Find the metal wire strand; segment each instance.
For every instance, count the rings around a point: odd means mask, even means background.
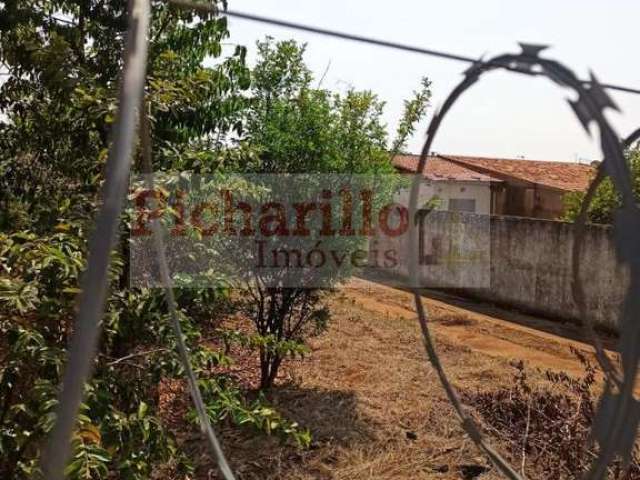
[[[125,196],[129,182],[129,175],[137,122],[137,112],[144,88],[147,57],[147,38],[149,26],[149,0],[131,0],[129,12],[129,23],[124,52],[124,68],[122,73],[119,94],[119,107],[113,131],[113,139],[106,167],[106,176],[102,194],[103,202],[95,222],[95,228],[90,241],[87,269],[82,278],[77,317],[56,411],[56,420],[41,462],[41,468],[46,480],[62,480],[71,449],[70,442],[83,394],[85,384],[90,377],[100,335],[100,323],[103,316],[108,286],[108,270],[119,224]]]
[[[572,295],[579,310],[583,325],[592,341],[595,349],[597,359],[601,367],[615,385],[619,388],[623,382],[623,378],[617,367],[611,361],[605,350],[600,337],[596,334],[593,322],[587,314],[586,296],[581,278],[581,265],[582,247],[584,243],[588,213],[589,208],[599,187],[606,177],[605,164],[601,163],[598,168],[597,173],[590,185],[582,201],[581,208],[575,223],[576,238],[573,246],[572,257]],[[625,149],[630,147],[640,139],[640,129],[637,129],[624,140],[622,144]]]
[[[234,476],[211,424],[198,384],[197,378],[190,361],[188,351],[180,323],[171,277],[166,255],[166,250],[163,235],[163,228],[160,219],[153,219],[151,223],[154,245],[159,266],[161,281],[173,328],[180,360],[183,366],[188,383],[189,389],[198,417],[201,430],[205,437],[217,466],[225,480],[235,480]],[[154,191],[155,186],[152,157],[152,148],[149,121],[146,108],[142,107],[140,118],[140,133],[143,169],[146,187],[149,191]],[[150,201],[155,202],[153,195]]]
[[[420,183],[419,178],[426,165],[433,141],[444,116],[463,93],[478,81],[486,71],[518,65],[522,68],[538,67],[542,74],[564,87],[572,88],[578,95],[578,100],[572,104],[585,128],[593,121],[599,125],[601,145],[610,175],[627,203],[633,196],[630,187],[630,172],[625,162],[620,143],[603,114],[603,108],[614,106],[596,83],[587,89],[567,68],[556,62],[539,58],[536,53],[524,52],[518,55],[503,55],[483,64],[478,64],[467,71],[464,79],[448,96],[440,112],[436,113],[430,123],[411,192],[410,211],[415,216]],[[414,296],[418,318],[429,359],[433,365],[448,397],[467,432],[479,448],[486,453],[499,470],[510,479],[521,478],[497,453],[487,449],[479,430],[465,413],[453,387],[445,374],[434,348],[421,295],[416,283],[418,263],[413,257],[409,265],[411,278],[416,286]],[[639,349],[635,349],[630,356],[630,367],[620,385],[621,397],[617,408],[605,429],[600,453],[589,474],[589,478],[600,479],[606,474],[607,465],[611,462],[616,454],[624,450],[625,430],[624,420],[633,412],[633,386],[638,367]],[[627,296],[626,306],[622,319],[633,313],[633,289],[638,283],[639,272],[632,273],[632,284]],[[411,255],[417,255],[415,225],[413,225],[409,245]],[[596,343],[596,352],[600,348]]]
[[[96,220],[96,228],[91,238],[87,270],[82,278],[77,318],[56,413],[56,421],[41,463],[42,472],[48,480],[61,480],[69,455],[71,438],[86,382],[90,376],[100,334],[100,321],[103,315],[108,285],[108,270],[128,183],[137,122],[137,111],[143,99],[147,58],[150,9],[149,0],[130,0],[129,24],[124,53],[124,64],[119,93],[119,107],[113,133],[103,193],[103,202]],[[583,124],[594,121],[598,124],[607,172],[622,195],[625,205],[635,204],[628,169],[615,134],[602,114],[602,109],[609,105],[603,102],[602,87],[639,94],[640,90],[577,79],[569,70],[557,63],[529,54],[505,55],[483,62],[468,57],[273,19],[239,12],[227,11],[227,15],[254,21],[391,48],[472,63],[463,81],[446,100],[442,110],[434,116],[428,130],[417,173],[421,173],[425,166],[431,146],[444,115],[463,92],[475,83],[484,72],[498,68],[531,75],[543,75],[578,92],[581,112],[589,118],[580,118]],[[192,398],[197,411],[201,427],[222,474],[226,480],[234,479],[206,412],[195,374],[191,366],[179,319],[159,220],[151,223],[166,301],[177,341],[178,352],[186,373]],[[607,466],[624,443],[625,423],[634,406],[633,389],[640,359],[640,348],[628,352],[629,367],[624,372],[624,377],[618,378],[609,369],[607,379],[616,381],[620,392],[620,401],[608,424],[598,459],[592,468],[590,478],[599,479],[606,473]],[[484,439],[479,429],[465,412],[455,390],[449,381],[435,349],[421,295],[417,287],[414,292],[417,314],[427,354],[466,432],[503,474],[512,480],[521,480],[520,476]],[[146,113],[141,108],[140,129],[143,160],[147,173],[147,187],[153,188],[150,130]],[[208,13],[218,13],[215,5],[190,2],[186,0],[168,0],[175,6]],[[632,290],[628,294],[623,319],[636,314]],[[575,266],[580,250],[574,251],[574,291],[581,292],[579,268]],[[410,211],[415,214],[419,183],[413,183]],[[634,264],[632,270],[632,289],[640,284],[640,268]],[[599,360],[605,368],[609,357],[601,358],[602,347],[594,341]],[[601,172],[590,189],[589,200],[603,176]],[[410,240],[410,252],[415,253],[415,225]],[[417,262],[410,262],[410,275],[415,280]],[[583,205],[579,222],[585,221],[587,205]],[[532,70],[533,66],[541,67],[542,71]],[[630,213],[637,214],[637,207]]]
[[[480,62],[477,58],[395,42],[368,37],[299,23],[232,10],[224,10],[225,15],[250,21],[322,35],[369,44],[371,45],[409,52],[433,56],[445,59],[464,62],[474,64]],[[218,8],[209,3],[187,0],[169,0],[169,3],[181,8],[204,13],[210,13]],[[640,89],[611,84],[600,84],[602,88],[614,90],[627,93],[640,94]],[[535,76],[539,75],[539,72],[518,70],[503,66],[503,68]],[[584,85],[591,85],[593,81],[587,80],[579,80]]]

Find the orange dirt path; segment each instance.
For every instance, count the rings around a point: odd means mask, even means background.
[[[435,335],[441,335],[451,343],[458,344],[485,355],[511,360],[522,360],[531,365],[541,369],[560,370],[579,375],[585,370],[568,347],[573,347],[591,356],[594,348],[586,342],[579,327],[565,322],[548,320],[512,312],[434,292],[426,292],[423,300],[428,311],[436,318],[445,317],[445,321],[437,320],[431,323]],[[342,292],[360,307],[373,313],[415,320],[417,324],[413,294],[408,292],[359,279],[353,279]],[[451,316],[451,322],[446,321],[447,316]]]

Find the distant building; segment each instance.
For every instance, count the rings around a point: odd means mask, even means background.
[[[595,173],[595,168],[591,165],[562,162],[540,161],[517,159],[505,159],[444,155],[433,155],[428,158],[419,202],[421,206],[432,200],[437,207],[445,210],[474,212],[484,214],[508,215],[547,219],[556,219],[562,216],[564,209],[564,195],[570,192],[586,191]],[[399,172],[415,173],[420,157],[416,155],[397,155],[392,162]]]
[[[424,179],[420,191],[419,205],[422,206],[431,201],[440,209],[445,210],[464,211],[485,214],[492,214],[492,197],[493,185],[502,183],[502,180],[490,175],[484,174],[437,156],[430,156],[423,175]],[[419,162],[419,155],[399,155],[394,158],[393,163],[397,170],[404,173],[415,173]],[[403,192],[403,196],[408,196],[408,192]]]

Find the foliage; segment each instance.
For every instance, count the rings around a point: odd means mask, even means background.
[[[116,108],[116,95],[126,21],[127,0],[7,0],[0,3],[0,63],[3,73],[0,85],[0,345],[0,478],[34,478],[41,447],[53,424],[56,396],[72,327],[80,274],[85,265],[87,228],[98,205],[111,128]],[[182,377],[182,367],[174,351],[175,342],[162,296],[159,291],[128,288],[127,242],[123,241],[112,258],[111,288],[93,380],[86,387],[85,401],[73,441],[73,456],[66,473],[72,479],[107,478],[144,479],[167,464],[172,466],[171,478],[186,478],[192,468],[173,437],[164,427],[158,407],[158,385],[161,379]],[[251,73],[245,64],[246,51],[241,45],[223,55],[223,41],[228,35],[226,18],[174,9],[166,1],[153,0],[146,101],[153,125],[154,166],[158,169],[190,169],[204,173],[244,162],[252,156],[242,147],[230,150],[225,147],[242,133]],[[213,381],[212,367],[231,361],[201,344],[201,326],[230,305],[225,288],[180,290],[177,294],[182,322],[194,366],[204,381]],[[226,408],[232,418],[248,407],[234,402]],[[281,420],[281,431],[301,436],[303,432]],[[256,421],[254,426],[270,433],[272,424]],[[250,406],[254,410],[267,407],[261,400]]]
[[[0,7],[0,62],[9,74],[0,86],[0,200],[0,227],[50,229],[61,214],[75,218],[88,217],[95,207],[95,195],[100,184],[116,105],[117,76],[122,65],[121,54],[126,23],[127,0],[61,0],[42,2],[35,0],[6,0]],[[246,49],[238,47],[226,58],[222,58],[222,40],[228,36],[226,17],[204,16],[169,7],[167,1],[153,0],[147,100],[153,115],[156,167],[167,168],[214,169],[220,164],[219,146],[226,136],[242,130],[239,114],[245,107],[242,91],[250,85],[249,70],[244,64]],[[201,66],[205,58],[219,59],[210,67]]]
[[[394,169],[391,163],[386,128],[382,121],[384,104],[372,92],[349,90],[343,95],[313,87],[313,76],[304,62],[304,47],[293,41],[276,42],[269,38],[258,43],[258,61],[252,72],[251,105],[248,115],[246,133],[241,142],[259,153],[257,160],[246,165],[249,172],[267,174],[324,174],[328,173],[351,175],[394,175]],[[327,324],[328,314],[319,303],[321,296],[312,282],[300,281],[300,288],[275,287],[279,282],[266,280],[257,274],[255,280],[250,284],[248,294],[249,300],[242,305],[263,343],[257,346],[261,365],[260,379],[262,389],[272,386],[284,357],[299,352],[289,346],[303,346],[305,337]],[[406,106],[405,117],[399,130],[400,137],[395,143],[396,148],[401,148],[426,110],[430,96],[429,81],[423,78],[422,88]],[[325,249],[333,248],[341,252],[348,243],[351,251],[359,245],[353,240],[335,237],[323,240]],[[346,269],[336,269],[335,275],[325,282],[329,288],[344,280],[349,273]],[[394,192],[394,184],[390,182],[378,189],[381,198]],[[314,179],[310,175],[307,188],[311,191]],[[279,248],[288,247],[280,243]]]
[[[76,296],[86,256],[87,231],[97,208],[117,102],[116,96],[127,17],[127,0],[6,0],[0,3],[0,64],[3,71],[0,98],[0,360],[0,478],[34,478],[42,445],[55,420],[56,395],[72,330]],[[155,170],[190,170],[199,174],[225,171],[391,173],[385,131],[381,122],[382,104],[373,93],[349,91],[342,96],[310,87],[311,76],[302,61],[303,49],[289,41],[275,46],[269,41],[258,45],[261,60],[252,72],[245,64],[246,49],[240,45],[225,53],[222,41],[229,36],[225,17],[176,9],[163,0],[151,0],[152,13],[145,109],[151,121]],[[158,385],[162,379],[181,378],[183,373],[164,301],[159,291],[128,287],[128,243],[124,240],[113,253],[109,294],[100,348],[73,440],[73,456],[66,473],[72,479],[143,479],[170,465],[172,478],[188,478],[192,467],[160,416]],[[263,397],[248,402],[230,380],[212,372],[232,361],[225,355],[203,345],[201,327],[231,306],[227,289],[223,288],[177,290],[179,312],[194,367],[201,379],[212,419],[226,419],[308,445],[309,432],[284,419],[266,404]],[[272,367],[284,357],[304,353],[303,337],[327,324],[327,312],[317,305],[317,291],[274,292],[271,305],[279,305],[279,320],[251,340]],[[276,378],[271,369],[264,378]]]
[[[416,125],[424,117],[429,106],[432,94],[431,91],[431,82],[427,77],[423,77],[421,81],[421,89],[414,92],[414,97],[409,100],[405,100],[404,105],[404,113],[402,118],[399,123],[396,133],[396,137],[391,147],[392,156],[398,153],[402,153],[408,140],[415,132]]]
[[[266,400],[261,391],[253,402],[247,402],[238,388],[231,384],[225,384],[226,380],[222,378],[206,379],[201,382],[201,389],[207,405],[207,412],[212,421],[219,422],[229,418],[235,425],[251,426],[255,431],[278,435],[282,441],[291,440],[297,447],[308,448],[311,442],[311,435],[309,430],[300,428],[296,422],[292,422],[284,418],[274,409],[268,405]],[[198,418],[193,410],[189,417],[195,422]]]
[[[272,386],[277,376],[279,368],[285,358],[289,357],[304,356],[308,350],[304,342],[308,336],[321,332],[326,328],[330,316],[327,308],[319,303],[321,296],[320,290],[308,288],[269,288],[256,283],[250,290],[250,294],[256,296],[244,305],[245,310],[253,322],[257,334],[251,338],[249,345],[258,350],[260,359],[260,388],[268,388]]]
[[[596,386],[596,370],[581,352],[572,348],[573,352],[584,366],[585,372],[582,378],[576,379],[562,372],[545,372],[552,388],[532,389],[527,380],[527,376],[522,362],[515,363],[514,386],[493,391],[465,393],[464,401],[475,408],[485,424],[504,442],[514,459],[520,459],[527,465],[528,477],[537,478],[578,479],[588,470],[597,454],[590,433],[598,400],[593,391]],[[618,459],[610,468],[608,479],[640,479],[640,460],[635,450],[629,468],[627,473]]]
[[[588,221],[600,224],[613,224],[615,211],[621,206],[621,201],[619,193],[610,178],[606,178],[597,190],[588,210]],[[626,156],[633,181],[633,188],[636,198],[640,198],[640,149],[636,148],[627,150]],[[582,192],[573,192],[565,196],[565,211],[564,220],[573,222],[578,218],[582,205],[585,194]]]
[[[383,104],[373,93],[350,90],[343,96],[312,87],[313,77],[304,63],[304,48],[293,41],[275,42],[268,38],[263,42],[258,42],[259,59],[252,73],[251,108],[248,113],[247,130],[244,143],[250,145],[260,153],[258,165],[248,165],[256,173],[393,173],[387,152],[386,131],[381,119]]]
[[[57,387],[61,377],[67,337],[70,329],[78,277],[83,267],[83,239],[77,227],[68,227],[68,231],[47,237],[21,232],[0,238],[0,270],[2,274],[3,293],[0,297],[0,308],[3,313],[0,329],[7,342],[0,347],[4,360],[0,368],[0,396],[2,400],[0,419],[0,449],[3,459],[0,470],[5,478],[23,478],[34,475],[41,441],[53,426]],[[74,456],[68,468],[69,478],[105,478],[115,462],[122,478],[146,478],[156,462],[166,461],[174,450],[173,440],[166,436],[159,421],[141,398],[147,396],[125,371],[106,361],[126,347],[122,338],[129,321],[134,322],[130,301],[143,303],[150,293],[116,293],[110,300],[110,315],[107,321],[106,339],[95,379],[87,388],[86,402],[74,437]],[[132,372],[141,385],[152,385],[159,372],[154,369],[136,371]],[[37,292],[37,301],[19,302],[15,295],[16,285]],[[138,319],[138,328],[151,335],[153,323],[144,317]],[[122,262],[116,259],[111,275],[115,279],[122,267]]]
[[[53,425],[57,386],[61,377],[66,344],[73,314],[74,296],[83,266],[84,242],[79,227],[65,224],[64,231],[45,238],[26,232],[0,236],[0,274],[2,289],[0,295],[0,339],[0,353],[3,359],[0,370],[0,472],[3,478],[25,478],[35,474],[40,444]],[[174,439],[164,428],[157,411],[159,393],[155,387],[162,378],[182,378],[182,366],[173,351],[175,342],[160,292],[136,289],[114,290],[110,298],[101,349],[93,381],[87,386],[86,399],[74,439],[74,457],[68,468],[69,478],[107,478],[107,472],[117,471],[120,478],[146,479],[155,468],[170,461],[177,466],[176,478],[190,471],[189,462],[179,451]],[[192,361],[207,388],[209,404],[214,421],[229,417],[238,425],[251,425],[257,429],[291,438],[304,447],[308,433],[282,418],[260,398],[249,404],[244,401],[239,390],[211,373],[215,367],[228,365],[231,360],[224,354],[202,345],[199,324],[216,315],[227,305],[226,290],[190,290],[180,293],[182,326],[191,349]],[[124,262],[115,257],[111,274],[114,283],[119,281]],[[36,292],[32,297],[21,297],[16,291]]]

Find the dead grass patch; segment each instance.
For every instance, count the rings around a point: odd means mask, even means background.
[[[391,479],[474,479],[490,480],[501,478],[465,436],[425,355],[410,297],[407,293],[371,285],[368,290],[342,290],[333,295],[330,301],[332,316],[328,332],[310,340],[312,354],[304,360],[285,364],[283,377],[269,394],[270,401],[288,418],[311,430],[314,440],[311,449],[304,451],[282,445],[275,439],[223,427],[223,442],[239,479],[287,479],[300,480],[323,479],[348,480]],[[504,390],[513,387],[512,358],[532,356],[533,366],[556,361],[579,368],[579,363],[568,354],[568,347],[558,343],[548,346],[543,355],[526,345],[529,339],[518,337],[518,330],[498,329],[502,338],[492,336],[493,324],[484,322],[480,317],[450,311],[442,306],[430,307],[438,350],[447,372],[458,389],[467,392]],[[537,388],[549,388],[550,384],[543,371],[532,367],[527,380]],[[201,450],[202,464],[198,479],[215,478],[214,469],[207,461],[206,450]],[[497,436],[498,448],[510,456],[509,443]],[[556,349],[563,352],[559,360],[553,355]],[[533,344],[539,342],[553,343],[547,339],[534,339]],[[507,339],[511,350],[504,352]]]

